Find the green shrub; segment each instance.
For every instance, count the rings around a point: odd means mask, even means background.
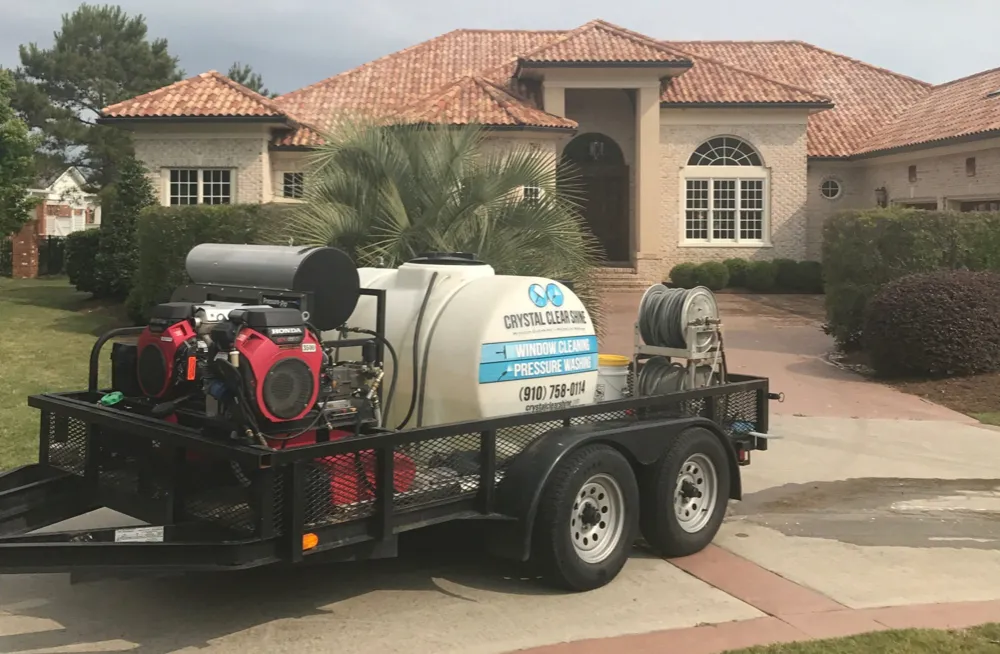
[[[822,263],[814,261],[801,261],[796,263],[796,281],[794,290],[798,292],[810,294],[822,294],[824,289]]]
[[[686,262],[675,265],[670,272],[670,280],[677,286],[683,288],[692,288],[698,285],[697,270],[697,264]]]
[[[71,233],[65,238],[64,267],[70,282],[80,291],[94,293],[96,288],[95,277],[96,261],[100,240],[100,229],[88,229]]]
[[[287,210],[275,205],[201,205],[166,207],[151,207],[141,211],[136,230],[138,264],[126,305],[130,317],[137,322],[145,321],[152,306],[168,301],[175,288],[189,282],[185,267],[186,256],[194,246],[203,243],[256,243],[261,241],[263,232],[285,217],[280,214]]]
[[[912,273],[951,269],[1000,270],[1000,213],[968,213],[895,209],[844,212],[826,220],[823,233],[823,267],[826,295],[827,321],[826,329],[842,347],[849,348],[859,345],[867,302],[884,284]]]
[[[866,308],[862,342],[877,373],[884,376],[904,376],[939,377],[1000,371],[1000,274],[989,272],[952,271],[948,270],[909,275],[885,284],[868,303]]]
[[[135,231],[139,214],[144,208],[154,205],[156,201],[153,187],[142,164],[133,158],[127,158],[119,168],[119,179],[102,193],[104,201],[100,241],[95,262],[95,295],[104,296],[124,300],[130,291],[137,262]]]
[[[751,263],[747,271],[746,285],[749,290],[759,293],[767,293],[771,292],[775,289],[777,277],[777,266],[771,261],[756,261]]]
[[[778,258],[773,260],[776,270],[776,288],[783,292],[793,292],[798,290],[797,285],[797,278],[798,268],[796,260],[785,258]]]
[[[729,285],[735,287],[745,287],[746,283],[746,277],[750,262],[745,259],[739,258],[731,258],[723,262],[727,268],[729,273]]]
[[[712,261],[701,263],[696,267],[695,276],[698,285],[704,286],[711,290],[716,291],[725,288],[729,282],[729,269],[723,263]]]

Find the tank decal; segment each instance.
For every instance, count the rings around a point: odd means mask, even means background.
[[[484,344],[481,349],[479,372],[479,384],[485,384],[584,373],[598,369],[597,336],[580,336],[535,340]]]
[[[479,383],[484,384],[584,373],[598,369],[597,354],[571,357],[562,357],[534,360],[489,363],[480,365],[479,374]]]
[[[598,351],[598,340],[596,336],[577,336],[569,337],[516,341],[500,343],[489,343],[481,346],[480,364],[521,360],[535,359],[595,353]]]

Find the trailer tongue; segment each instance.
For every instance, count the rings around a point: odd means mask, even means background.
[[[52,572],[162,573],[394,556],[402,532],[452,520],[486,520],[493,554],[538,564],[547,580],[570,590],[586,590],[606,584],[620,571],[638,534],[666,557],[695,553],[713,540],[729,501],[741,497],[740,471],[755,450],[767,450],[768,380],[727,373],[719,320],[710,292],[653,288],[643,300],[626,388],[606,393],[589,320],[573,322],[576,299],[569,288],[552,280],[499,278],[495,290],[524,286],[524,309],[506,307],[506,291],[494,293],[498,318],[541,312],[541,324],[451,359],[440,350],[446,342],[463,351],[447,317],[491,289],[491,273],[463,274],[469,258],[436,256],[415,263],[430,280],[419,293],[402,292],[383,274],[349,272],[342,257],[322,249],[272,248],[263,271],[239,269],[263,251],[228,245],[231,268],[220,254],[216,284],[203,257],[193,257],[196,283],[178,290],[172,302],[155,309],[150,326],[113,331],[99,338],[92,351],[89,389],[31,396],[28,403],[40,411],[39,462],[0,475],[0,573]],[[146,523],[138,526],[51,532],[52,525],[106,507]],[[99,390],[99,365],[111,342],[138,336],[138,345],[116,341],[111,349],[112,387]],[[317,284],[324,273],[338,275],[336,284]]]

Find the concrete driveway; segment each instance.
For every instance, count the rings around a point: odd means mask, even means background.
[[[775,414],[814,416],[955,421],[976,425],[975,420],[922,399],[885,386],[870,383],[853,373],[841,369],[825,361],[824,357],[833,347],[832,340],[822,332],[823,306],[821,296],[774,295],[743,295],[720,293],[717,298],[723,323],[727,360],[732,371],[769,377],[772,390],[785,393],[785,403],[771,405]],[[632,350],[634,338],[633,326],[642,294],[620,293],[606,299],[609,317],[607,333],[602,343],[604,351],[627,354]]]
[[[774,389],[786,393],[785,404],[773,403],[772,432],[784,436],[745,469],[746,501],[734,505],[714,548],[699,556],[670,563],[637,551],[618,580],[597,592],[575,595],[550,593],[517,567],[487,558],[472,536],[453,540],[440,533],[404,545],[405,557],[393,561],[155,580],[108,581],[72,586],[63,575],[0,577],[0,652],[244,652],[316,652],[501,653],[540,645],[735,621],[760,621],[782,613],[760,597],[769,582],[787,605],[807,604],[802,593],[814,593],[820,606],[859,608],[926,602],[1000,599],[1000,433],[973,426],[969,418],[861,379],[821,362],[829,342],[818,328],[815,304],[786,298],[745,298],[721,295],[729,358],[732,368],[772,377]],[[617,314],[605,351],[629,351],[635,298],[614,298]],[[743,592],[727,583],[767,576],[768,582]]]

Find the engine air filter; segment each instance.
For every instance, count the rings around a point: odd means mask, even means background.
[[[308,365],[302,360],[295,358],[286,358],[273,365],[265,376],[262,391],[262,396],[266,409],[276,417],[282,419],[293,419],[300,415],[309,405],[314,389],[313,375]]]
[[[154,345],[146,345],[140,353],[138,360],[138,374],[140,386],[145,394],[156,397],[160,395],[165,389],[169,380],[167,378],[167,363],[163,354],[159,348]]]

